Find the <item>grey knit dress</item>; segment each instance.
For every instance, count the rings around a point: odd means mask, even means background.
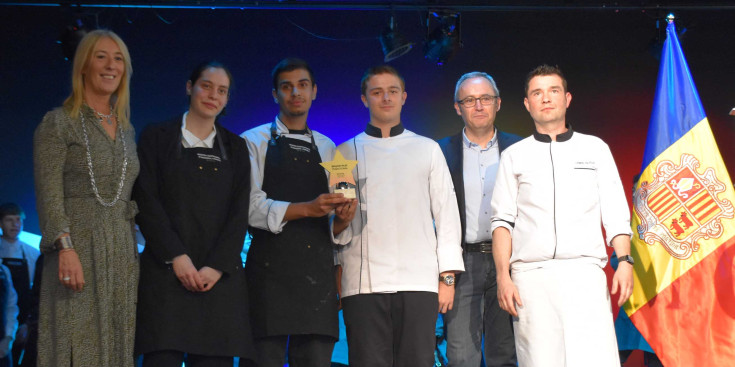
[[[84,136],[80,119],[73,119],[60,107],[46,114],[34,135],[34,169],[37,207],[42,234],[41,249],[45,255],[41,287],[38,366],[85,366],[134,366],[133,354],[138,276],[137,248],[134,239],[134,217],[138,208],[130,199],[132,187],[139,171],[134,129],[128,128],[123,134],[126,147],[128,163],[120,199],[111,207],[102,206],[95,197],[90,180]],[[91,109],[84,105],[81,112],[84,116],[96,184],[102,200],[110,201],[115,197],[119,186],[124,157],[122,140],[119,135],[114,140],[109,137]],[[85,283],[83,290],[77,293],[64,287],[60,282],[58,274],[59,256],[52,243],[63,232],[69,232],[82,266]]]

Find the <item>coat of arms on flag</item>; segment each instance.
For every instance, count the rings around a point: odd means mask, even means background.
[[[719,199],[718,194],[726,190],[725,184],[717,179],[717,172],[711,167],[705,169],[703,173],[699,173],[700,162],[694,155],[682,153],[680,165],[668,160],[660,161],[657,165],[651,182],[643,182],[634,194],[634,207],[642,222],[637,228],[639,237],[649,245],[661,244],[673,257],[683,260],[689,258],[693,252],[699,249],[698,240],[721,237],[723,231],[721,218],[733,218],[735,211],[731,202],[726,199]]]

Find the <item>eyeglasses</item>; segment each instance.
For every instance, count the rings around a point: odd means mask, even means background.
[[[490,105],[494,103],[494,101],[500,97],[496,96],[487,95],[483,95],[477,98],[470,96],[456,102],[462,105],[467,108],[475,107],[477,101],[479,100],[482,105]]]

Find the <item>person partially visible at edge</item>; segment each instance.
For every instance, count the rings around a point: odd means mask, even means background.
[[[448,367],[477,367],[483,363],[488,367],[516,366],[516,359],[511,316],[499,307],[497,296],[496,272],[492,254],[492,237],[490,231],[490,205],[501,152],[522,138],[502,131],[495,127],[496,116],[501,106],[500,94],[494,79],[485,72],[470,72],[461,76],[456,85],[454,96],[454,109],[464,122],[464,129],[458,133],[438,141],[447,162],[452,178],[459,209],[462,228],[462,243],[465,272],[457,275],[455,289],[454,307],[444,315],[447,345]]]
[[[345,199],[342,194],[330,193],[327,173],[320,163],[333,160],[336,145],[327,137],[309,128],[307,121],[310,108],[317,95],[317,86],[312,69],[305,60],[287,57],[279,62],[272,71],[272,97],[280,109],[273,121],[248,130],[241,135],[248,143],[252,170],[249,221],[252,238],[246,264],[251,300],[251,318],[259,367],[282,367],[287,361],[290,366],[330,367],[334,345],[339,336],[338,313],[338,297],[334,275],[334,246],[331,239],[328,214],[336,210],[341,220],[350,220],[355,211],[355,199]]]
[[[499,306],[514,316],[515,339],[519,365],[524,367],[545,366],[620,366],[606,277],[603,268],[607,262],[606,245],[614,247],[621,264],[613,275],[612,292],[619,293],[619,306],[629,298],[633,288],[632,259],[630,255],[630,213],[616,166],[608,146],[600,138],[575,132],[565,118],[572,97],[567,88],[567,81],[558,67],[541,65],[527,75],[524,103],[535,124],[534,134],[507,148],[502,156],[491,203],[492,217],[493,255],[497,271]],[[604,239],[600,226],[605,228]]]
[[[17,302],[18,298],[13,286],[10,270],[4,265],[0,264],[0,330],[2,330],[2,337],[0,340],[0,367],[13,367],[13,362],[12,349],[18,328],[18,322],[17,318],[19,314]]]
[[[84,36],[75,52],[72,73],[72,92],[62,106],[47,113],[35,131],[34,140],[34,174],[38,213],[42,236],[40,248],[44,256],[39,312],[38,366],[132,366],[135,331],[135,304],[138,281],[138,255],[132,229],[137,208],[130,195],[139,170],[134,129],[130,122],[129,87],[132,71],[131,60],[127,47],[117,34],[107,30],[95,30]]]
[[[23,223],[25,219],[25,214],[22,208],[14,203],[5,203],[0,206],[0,229],[2,229],[2,237],[0,237],[0,257],[2,264],[6,266],[11,273],[13,285],[17,295],[18,317],[18,327],[12,349],[13,365],[20,366],[20,358],[24,357],[25,346],[29,331],[28,319],[32,308],[32,287],[36,270],[36,264],[41,252],[34,247],[20,240],[19,236],[23,228]]]
[[[138,298],[138,317],[135,353],[143,356],[143,367],[180,367],[184,361],[190,366],[233,366],[234,357],[240,357],[240,366],[246,366],[255,359],[249,319],[246,277],[240,256],[247,228],[250,185],[250,166],[246,144],[239,136],[224,128],[218,121],[230,98],[233,81],[230,71],[218,62],[205,62],[194,68],[185,86],[189,101],[188,111],[168,121],[148,126],[140,136],[138,153],[141,164],[141,171],[133,194],[141,208],[136,220],[147,243],[141,255],[141,279]]]
[[[464,270],[460,243],[461,231],[458,209],[450,174],[438,143],[405,129],[401,120],[401,110],[407,98],[404,81],[396,69],[384,65],[367,69],[361,81],[361,99],[369,112],[370,120],[364,132],[340,145],[338,149],[346,159],[359,161],[352,173],[357,182],[358,210],[351,222],[333,221],[333,232],[340,247],[338,251],[339,262],[342,266],[341,287],[343,311],[348,341],[350,366],[428,366],[434,364],[435,328],[438,312],[444,313],[452,308],[454,297],[454,275]]]

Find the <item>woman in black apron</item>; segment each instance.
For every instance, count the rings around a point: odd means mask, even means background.
[[[137,181],[134,194],[141,210],[137,218],[147,246],[141,256],[141,276],[139,291],[136,354],[143,354],[143,366],[180,366],[185,359],[188,366],[232,366],[234,355],[244,360],[253,358],[251,333],[248,318],[248,295],[240,254],[248,224],[249,182],[249,156],[244,140],[219,125],[217,119],[227,103],[232,80],[230,72],[219,63],[205,63],[196,68],[187,83],[187,93],[190,97],[189,111],[171,121],[148,128],[142,133],[138,147],[142,173]]]

